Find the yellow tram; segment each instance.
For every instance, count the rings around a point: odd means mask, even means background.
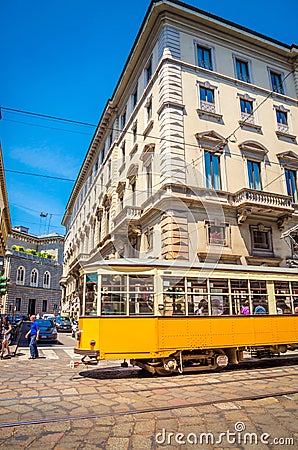
[[[161,375],[204,369],[214,369],[241,361],[243,350],[248,350],[260,357],[279,354],[298,348],[298,313],[298,271],[287,268],[229,266],[225,264],[215,266],[201,263],[186,267],[183,262],[155,261],[132,260],[128,263],[122,259],[105,261],[84,267],[82,274],[81,304],[82,314],[79,321],[78,343],[75,353],[82,355],[83,360],[129,359],[132,364]]]

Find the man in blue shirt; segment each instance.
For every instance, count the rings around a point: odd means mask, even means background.
[[[30,350],[30,358],[28,359],[35,359],[39,357],[37,346],[37,341],[39,338],[39,329],[38,324],[36,321],[36,317],[37,316],[33,315],[30,318],[31,324],[30,329],[26,335],[25,337],[28,338],[30,335],[30,342],[29,346]]]

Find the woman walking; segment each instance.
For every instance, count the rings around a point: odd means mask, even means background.
[[[11,335],[12,327],[9,321],[7,315],[3,320],[1,328],[1,340],[2,338],[1,351],[0,358],[3,359],[5,349],[6,349],[8,354],[7,357],[10,358],[11,356],[10,348],[9,347],[9,343]]]

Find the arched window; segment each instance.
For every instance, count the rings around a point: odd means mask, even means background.
[[[50,286],[50,272],[46,271],[44,274],[43,281],[43,287],[45,288],[49,288]]]
[[[38,284],[38,271],[35,269],[34,268],[31,272],[30,283],[31,286],[37,286]]]
[[[25,277],[25,268],[23,266],[19,266],[21,267],[18,267],[17,271],[16,280],[16,284],[24,285]]]

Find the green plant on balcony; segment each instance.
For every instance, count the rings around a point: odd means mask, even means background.
[[[29,254],[43,258],[52,260],[55,259],[55,256],[46,252],[43,251],[39,252],[33,249],[25,249],[25,248],[21,246],[13,245],[11,248],[16,251],[21,252],[28,254]]]

